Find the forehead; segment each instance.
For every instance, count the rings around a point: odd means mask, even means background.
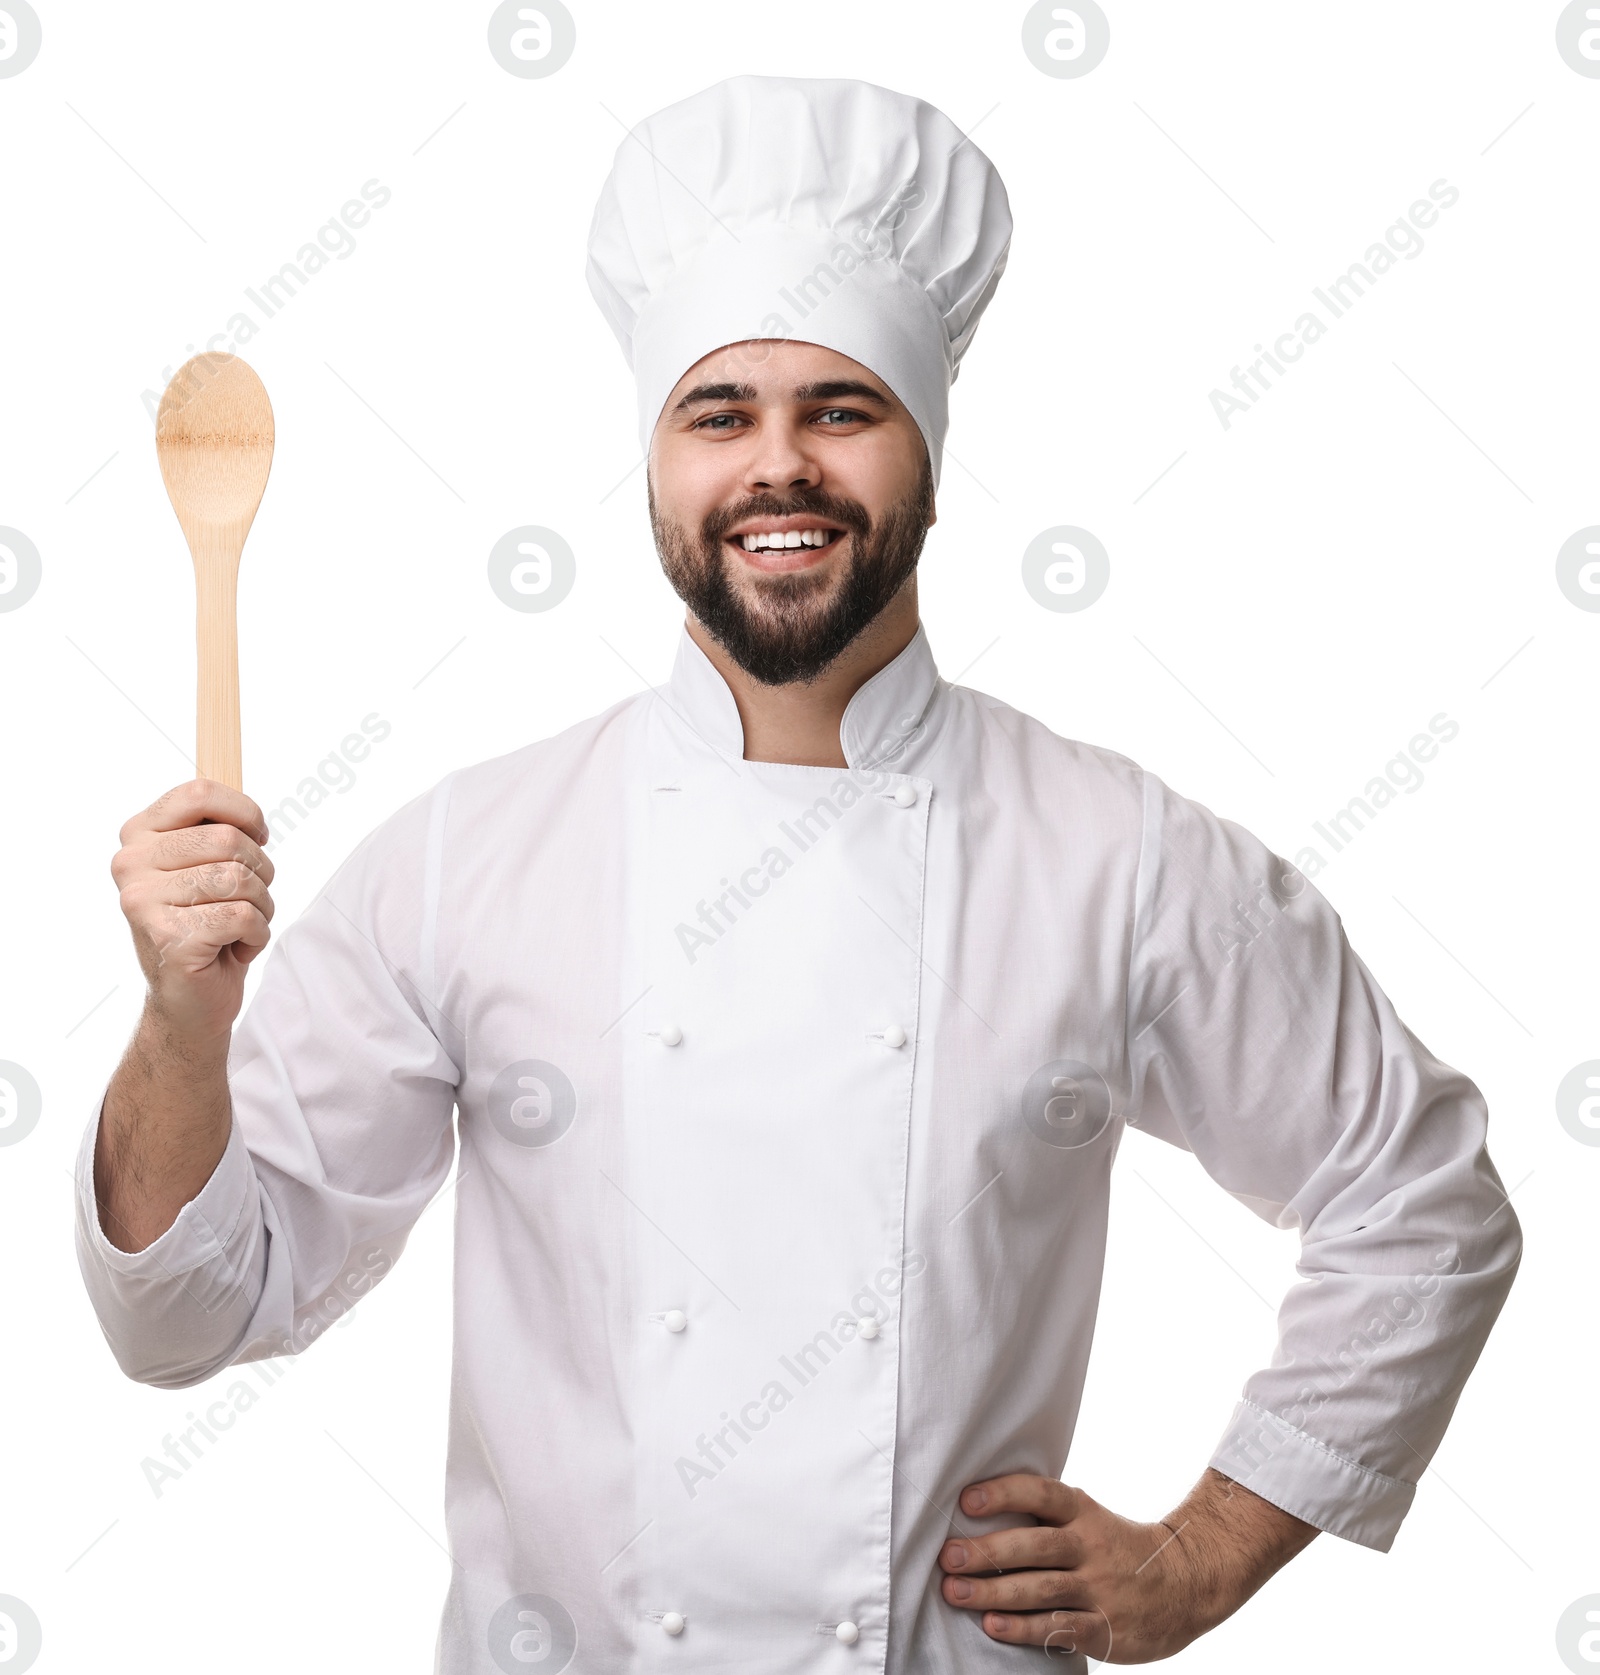
[[[822,345],[783,339],[756,339],[724,346],[710,353],[686,370],[667,399],[666,412],[688,391],[702,385],[737,385],[754,392],[748,399],[763,403],[790,398],[797,387],[834,381],[863,382],[881,393],[887,402],[896,403],[892,392],[875,373],[858,361]]]

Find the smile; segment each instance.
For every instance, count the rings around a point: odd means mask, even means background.
[[[748,552],[805,547],[820,548],[830,545],[844,533],[836,529],[811,528],[785,531],[745,533],[728,537]]]

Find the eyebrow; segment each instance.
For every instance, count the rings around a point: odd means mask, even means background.
[[[699,385],[692,388],[676,403],[675,411],[682,411],[695,404],[705,402],[738,401],[750,402],[757,399],[757,392],[752,385],[725,382]]]
[[[869,401],[886,410],[891,405],[880,392],[864,382],[846,379],[815,382],[797,387],[793,392],[793,399],[802,402],[824,401],[851,398]],[[680,412],[700,403],[728,402],[753,402],[759,399],[758,391],[750,384],[723,382],[698,385],[690,389],[675,406],[674,411]]]
[[[884,396],[872,386],[858,380],[828,380],[800,386],[794,392],[794,398],[800,402],[823,401],[851,397],[870,401],[885,409],[890,405]]]

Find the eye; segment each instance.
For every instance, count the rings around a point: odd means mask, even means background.
[[[732,413],[725,412],[709,414],[697,421],[690,427],[695,430],[704,429],[719,433],[725,433],[744,422],[742,416]]]
[[[818,413],[813,417],[830,422],[827,427],[835,429],[838,425],[861,421],[865,421],[867,416],[859,411],[845,408],[829,408]]]

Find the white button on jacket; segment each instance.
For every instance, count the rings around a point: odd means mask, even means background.
[[[235,1125],[214,1177],[147,1251],[117,1252],[94,1218],[91,1121],[79,1159],[79,1258],[99,1319],[126,1374],[174,1389],[235,1363],[304,1348],[389,1269],[451,1165],[459,1104],[454,1408],[445,1511],[456,1565],[439,1641],[442,1672],[496,1675],[519,1621],[536,1619],[553,1670],[672,1668],[834,1671],[841,1652],[826,1624],[850,1601],[860,1667],[904,1675],[1016,1671],[1019,1656],[938,1595],[936,1557],[962,1486],[1001,1471],[1062,1472],[1082,1387],[1099,1292],[1110,1171],[1125,1123],[1190,1149],[1220,1185],[1274,1225],[1299,1231],[1304,1279],[1283,1299],[1276,1355],[1250,1376],[1211,1462],[1286,1510],[1357,1543],[1388,1548],[1512,1279],[1521,1237],[1486,1154],[1482,1096],[1405,1029],[1316,888],[1249,835],[1113,752],[1062,739],[1005,704],[939,679],[923,632],[852,699],[841,732],[848,769],[748,763],[730,689],[686,634],[669,681],[551,739],[454,774],[375,830],[272,950],[229,1057]],[[665,1298],[695,1324],[681,1336],[659,1328]]]

